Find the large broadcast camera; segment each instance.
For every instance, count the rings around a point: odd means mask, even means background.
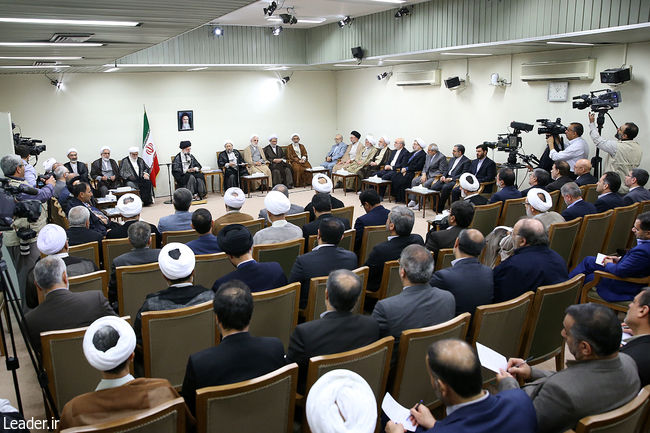
[[[538,159],[533,155],[524,155],[519,153],[518,151],[522,146],[522,139],[520,136],[521,132],[529,132],[533,130],[534,125],[516,121],[512,121],[509,126],[513,129],[513,133],[498,134],[496,142],[483,142],[483,144],[492,149],[509,152],[509,154],[506,166],[512,168],[521,168],[525,167],[517,163],[517,155],[527,164]]]
[[[595,112],[607,111],[617,107],[622,100],[620,91],[613,91],[609,89],[603,89],[605,90],[590,91],[590,93],[573,97],[572,108],[582,110],[589,107]]]
[[[567,131],[567,127],[561,124],[561,118],[557,118],[555,121],[551,121],[548,119],[537,119],[536,122],[541,124],[538,128],[538,134],[545,134],[549,136],[553,136],[563,134]]]
[[[26,218],[30,223],[34,223],[39,219],[41,211],[41,203],[37,200],[26,200],[18,201],[14,198],[21,194],[38,195],[38,190],[27,185],[23,184],[16,186],[10,185],[10,180],[6,178],[0,178],[0,231],[6,231],[13,230],[12,225],[14,218]],[[22,228],[17,233],[19,237],[24,240],[29,240],[37,235],[32,229]]]
[[[22,136],[20,132],[13,134],[14,146],[22,145],[30,149],[30,155],[38,157],[42,152],[46,150],[46,145],[42,145],[42,140]],[[12,123],[12,129],[16,129],[16,124]]]

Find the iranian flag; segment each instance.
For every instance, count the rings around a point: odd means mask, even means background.
[[[157,155],[157,151],[151,132],[146,112],[145,109],[144,116],[143,141],[143,152],[142,157],[146,164],[151,168],[150,175],[150,179],[153,186],[156,187],[156,178],[159,171],[159,165]]]

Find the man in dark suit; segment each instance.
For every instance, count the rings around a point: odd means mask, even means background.
[[[287,161],[285,151],[277,145],[278,139],[277,135],[273,134],[269,138],[269,144],[263,149],[265,158],[270,162],[269,169],[271,169],[273,185],[282,184],[286,185],[290,189],[294,187],[294,182],[291,167]]]
[[[576,162],[574,168],[574,172],[576,176],[575,183],[580,186],[591,184],[597,184],[598,179],[590,173],[592,168],[591,162],[587,159],[581,159]]]
[[[95,207],[91,204],[92,192],[90,185],[84,182],[80,182],[73,185],[71,192],[73,196],[67,200],[69,209],[78,206],[86,207],[90,211],[89,218],[89,228],[97,232],[103,236],[105,236],[109,228],[113,226],[108,217],[100,210]]]
[[[516,177],[513,169],[509,168],[501,168],[497,174],[496,183],[500,190],[494,194],[493,194],[488,203],[493,203],[510,199],[521,198],[521,193],[515,184]]]
[[[212,235],[213,222],[211,214],[207,209],[201,208],[192,213],[192,228],[198,233],[199,237],[186,243],[187,246],[191,248],[195,255],[211,254],[223,252],[219,246],[217,238],[213,233]]]
[[[39,354],[41,350],[40,336],[41,332],[76,328],[90,325],[95,320],[106,315],[115,315],[115,313],[102,293],[98,291],[92,291],[73,293],[68,290],[68,279],[65,262],[61,258],[54,256],[48,256],[38,261],[34,269],[34,277],[38,290],[44,291],[44,301],[24,316],[32,346]]]
[[[381,205],[381,199],[378,194],[374,189],[366,189],[361,192],[359,199],[366,214],[357,218],[354,225],[356,231],[355,238],[355,251],[359,252],[361,245],[365,227],[372,226],[385,225],[390,211]]]
[[[315,192],[314,196],[320,193],[326,194],[330,197],[331,209],[343,208],[345,206],[342,201],[331,195],[333,187],[331,179],[326,175],[322,173],[314,174],[312,181],[312,186]],[[304,211],[311,213],[308,221],[312,222],[316,217],[314,210],[314,206],[312,200],[304,207]]]
[[[90,212],[85,206],[75,206],[68,213],[69,228],[66,231],[69,243],[70,246],[82,244],[90,242],[99,242],[99,250],[101,253],[101,243],[103,236],[98,232],[89,228]]]
[[[334,217],[331,213],[332,208],[331,205],[330,195],[325,193],[316,193],[312,198],[311,205],[315,216],[314,220],[302,226],[303,235],[307,243],[309,236],[317,234],[320,225],[323,220],[327,218],[337,218],[343,225],[345,230],[350,229],[350,221],[344,218]]]
[[[528,291],[535,291],[540,286],[555,284],[568,280],[567,264],[559,254],[548,247],[548,237],[541,221],[531,218],[518,221],[515,225],[512,234],[515,244],[514,254],[493,269],[494,293],[494,303],[506,301],[517,297]]]
[[[645,288],[635,296],[628,309],[624,322],[628,326],[632,336],[626,340],[620,351],[632,357],[636,363],[642,388],[650,383],[650,289]]]
[[[297,326],[291,336],[287,354],[287,362],[297,362],[300,368],[299,373],[298,392],[303,393],[309,358],[315,356],[331,354],[352,350],[372,343],[379,339],[379,326],[374,318],[360,314],[351,312],[358,300],[362,290],[362,286],[360,278],[349,270],[339,269],[329,273],[325,295],[327,310],[320,319],[303,323]]]
[[[393,365],[397,359],[399,340],[403,330],[432,326],[444,322],[453,318],[455,314],[455,301],[452,293],[430,286],[428,283],[433,273],[434,263],[429,251],[420,245],[409,245],[402,251],[399,261],[399,275],[404,288],[400,294],[379,301],[375,306],[372,315],[378,322],[380,329],[380,338],[391,334],[395,339],[392,361]]]
[[[96,191],[101,198],[107,195],[110,189],[119,187],[121,183],[118,164],[114,159],[110,158],[111,150],[108,146],[103,146],[100,150],[100,158],[94,161],[91,165],[90,175],[92,179],[96,179]]]
[[[287,284],[287,279],[280,264],[276,262],[265,262],[259,263],[252,258],[253,237],[248,229],[240,224],[230,224],[221,230],[217,236],[219,247],[227,254],[230,261],[236,269],[215,281],[211,289],[216,292],[222,284],[232,280],[241,280],[254,292],[278,288]]]
[[[570,182],[562,186],[561,191],[561,195],[567,206],[567,208],[560,214],[566,221],[570,221],[576,218],[585,216],[585,215],[598,213],[595,206],[591,203],[585,201],[582,197],[582,192],[576,183]]]
[[[402,168],[406,167],[410,157],[410,152],[404,147],[405,143],[403,138],[396,138],[394,141],[394,145],[395,149],[391,152],[386,165],[375,174],[384,180],[393,180],[394,177],[398,175]],[[380,195],[383,197],[386,187],[384,186],[380,186]]]
[[[448,227],[437,231],[435,226],[427,233],[425,246],[434,253],[434,259],[436,259],[439,250],[445,248],[452,248],[461,230],[465,229],[471,224],[474,214],[474,206],[468,201],[459,201],[453,203],[450,209],[450,213],[448,219]]]
[[[485,240],[481,232],[475,229],[467,229],[461,231],[454,245],[454,255],[456,259],[452,262],[452,266],[435,272],[429,283],[433,287],[449,291],[454,295],[456,307],[456,315],[466,312],[473,314],[477,306],[491,304],[493,297],[493,277],[491,268],[480,263],[478,259],[485,244]]]
[[[521,191],[522,197],[526,197],[530,189],[535,188],[539,188],[544,189],[552,180],[549,172],[541,168],[536,168],[529,172],[529,177],[528,179],[530,187],[526,189]]]
[[[130,225],[128,229],[128,235],[129,243],[133,246],[132,250],[121,255],[115,258],[111,264],[111,269],[109,283],[108,287],[109,301],[114,304],[117,300],[117,289],[116,268],[122,266],[139,265],[157,262],[160,250],[150,248],[151,238],[150,240],[151,229],[148,223],[139,221]]]
[[[90,182],[89,175],[89,171],[86,163],[78,161],[78,151],[74,148],[70,148],[68,151],[67,156],[70,160],[63,165],[68,169],[69,173],[76,173],[81,181],[88,183]]]
[[[128,230],[131,225],[136,222],[141,221],[140,216],[143,204],[142,200],[135,194],[128,193],[121,196],[118,201],[115,208],[119,211],[123,218],[123,224],[115,224],[107,234],[105,239],[123,239],[128,237]],[[162,236],[155,225],[149,223],[150,228],[152,233],[156,234],[156,248],[162,248]]]
[[[411,153],[406,163],[392,179],[392,183],[391,194],[396,197],[396,202],[406,202],[405,190],[410,186],[416,172],[422,171],[426,157],[426,153],[416,140],[413,144],[413,153]]]
[[[381,282],[383,271],[384,262],[398,259],[404,248],[409,245],[413,244],[424,245],[424,241],[420,235],[411,233],[413,228],[415,217],[413,211],[404,206],[396,206],[389,213],[386,223],[386,227],[390,233],[387,241],[377,244],[370,253],[367,260],[364,265],[369,267],[369,276],[367,285],[367,289],[371,291],[377,291]]]
[[[554,180],[550,183],[545,188],[547,192],[551,192],[556,190],[560,190],[565,183],[572,182],[573,178],[571,177],[571,173],[569,164],[565,161],[555,161],[552,167],[551,172],[551,176]]]
[[[625,185],[629,188],[629,192],[623,197],[624,205],[627,206],[637,202],[647,201],[650,200],[650,191],[644,188],[650,176],[646,170],[640,168],[636,168],[629,171],[628,175],[625,178]]]
[[[330,217],[319,220],[320,225],[317,231],[318,236],[317,240],[318,244],[311,252],[298,256],[292,268],[289,279],[290,283],[297,282],[301,282],[300,301],[300,305],[303,309],[307,304],[311,278],[325,276],[334,270],[341,269],[354,270],[357,266],[358,260],[356,254],[352,252],[339,247],[338,245],[343,236],[344,226],[340,219]]]
[[[229,281],[216,292],[213,303],[217,324],[222,337],[221,342],[216,346],[191,355],[188,361],[181,392],[190,410],[195,413],[196,390],[206,387],[235,383],[255,378],[279,369],[285,365],[283,343],[276,337],[254,337],[249,334],[248,330],[253,311],[253,299],[249,288],[242,281]]]
[[[476,159],[472,160],[468,172],[476,176],[479,183],[488,182],[495,180],[497,172],[495,162],[488,157],[488,147],[484,144],[479,144],[476,148]],[[461,196],[461,192],[459,187],[455,187],[452,191],[452,201],[458,200]],[[493,185],[489,185],[484,188],[484,193],[491,193],[493,189]]]
[[[445,204],[451,193],[456,181],[461,175],[469,170],[471,162],[464,154],[465,152],[465,148],[462,144],[454,145],[452,152],[453,158],[448,163],[448,170],[429,188],[436,191],[440,191],[440,194],[437,211],[442,212]]]
[[[599,180],[597,184],[596,190],[599,194],[597,201],[594,204],[598,213],[611,209],[624,206],[623,197],[618,194],[621,184],[620,176],[616,172],[610,171],[604,173]]]

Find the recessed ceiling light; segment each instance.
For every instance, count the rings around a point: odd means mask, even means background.
[[[8,65],[2,65],[4,66],[0,66],[0,69],[50,69],[67,68],[71,66],[67,65],[16,65],[12,66]]]
[[[272,66],[274,67],[263,68],[266,70],[271,70],[269,71],[278,70],[287,70],[291,69],[287,66]]]
[[[104,71],[104,72],[108,73],[117,71],[120,69],[117,67],[113,67],[111,68]]]
[[[205,70],[209,68],[207,67],[195,67],[197,68],[193,68],[186,70],[189,71],[196,71]]]
[[[475,53],[449,52],[444,52],[440,54],[442,55],[446,55],[465,56],[486,56],[493,55],[490,53]]]
[[[548,41],[547,44],[552,45],[564,45],[583,46],[592,46],[596,44],[590,43],[572,42],[556,41]]]
[[[113,21],[91,20],[79,20],[57,19],[22,18],[14,18],[0,17],[0,22],[9,23],[36,24],[61,25],[95,26],[133,27],[138,26],[142,23],[131,21]]]
[[[48,60],[52,61],[65,60],[78,60],[83,59],[83,57],[67,56],[0,56],[0,60]]]
[[[401,4],[406,2],[406,0],[372,0],[370,1],[385,3]]]
[[[0,42],[0,46],[30,47],[96,47],[103,46],[103,43],[65,43],[43,42]]]

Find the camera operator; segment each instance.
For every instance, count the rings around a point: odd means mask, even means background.
[[[36,196],[22,193],[15,197],[19,201],[36,200],[42,202],[40,215],[35,223],[31,223],[25,218],[15,218],[12,225],[15,230],[4,232],[4,244],[7,248],[17,273],[21,297],[24,307],[27,274],[31,271],[39,256],[39,251],[36,244],[36,234],[47,222],[46,203],[53,193],[55,182],[54,177],[50,177],[43,188],[38,190]],[[9,186],[18,187],[22,184],[28,185],[25,175],[26,162],[18,155],[5,155],[0,161],[0,167],[5,175],[9,180]],[[19,233],[26,233],[30,229],[36,232],[19,238]]]
[[[625,123],[619,127],[615,136],[616,140],[606,139],[602,138],[599,134],[595,122],[595,112],[588,113],[590,133],[591,139],[598,148],[606,152],[608,156],[603,167],[603,172],[608,171],[615,171],[623,180],[629,171],[639,166],[642,158],[642,152],[639,144],[634,140],[638,134],[638,126],[631,122]],[[628,192],[628,187],[621,184],[620,193],[625,194]]]
[[[23,177],[27,184],[31,187],[36,187],[37,174],[35,169],[29,162],[30,150],[28,146],[22,145],[16,145],[14,146],[16,154],[21,158],[24,163],[24,173]]]
[[[568,140],[568,144],[566,144],[564,150],[557,152],[554,147],[554,139],[551,135],[547,139],[547,143],[549,150],[549,157],[554,161],[566,161],[569,165],[571,172],[574,172],[574,166],[577,161],[581,159],[587,159],[589,154],[589,148],[587,143],[582,137],[584,130],[583,125],[574,121],[566,128],[565,135]]]

